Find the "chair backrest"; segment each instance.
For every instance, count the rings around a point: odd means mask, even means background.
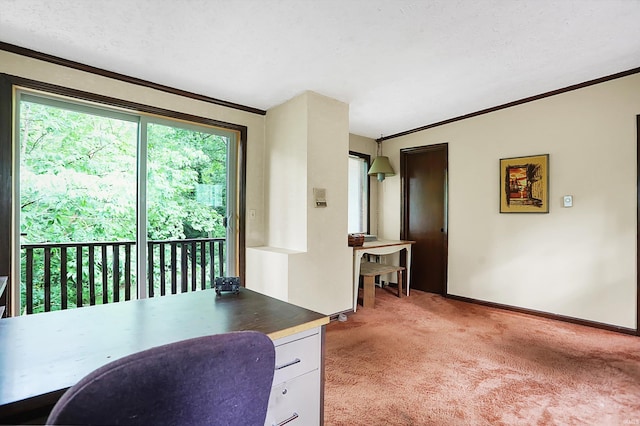
[[[250,331],[243,331],[190,339],[153,348],[116,360],[92,372],[66,391],[54,407],[47,420],[47,424],[66,425],[264,425],[274,372],[275,354],[273,343],[269,337],[261,333]]]

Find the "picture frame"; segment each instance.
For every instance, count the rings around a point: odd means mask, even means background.
[[[549,154],[535,155],[500,159],[500,213],[549,213]]]

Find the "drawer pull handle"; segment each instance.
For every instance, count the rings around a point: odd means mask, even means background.
[[[281,426],[286,424],[298,418],[299,416],[298,414],[294,412],[292,416],[288,418],[277,424],[277,426]]]
[[[295,358],[295,359],[285,364],[281,365],[275,367],[275,370],[279,370],[296,364],[301,362],[302,361],[298,358]]]

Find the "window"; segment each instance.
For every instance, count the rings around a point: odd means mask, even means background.
[[[348,166],[349,170],[348,185],[349,185],[348,194],[348,233],[369,233],[369,177],[367,174],[369,168],[370,156],[364,154],[353,152],[349,152]]]
[[[21,89],[14,91],[16,111],[14,150],[16,176],[12,211],[16,221],[12,240],[13,252],[19,261],[13,264],[11,302],[13,315],[75,307],[210,288],[215,276],[243,274],[243,231],[236,226],[237,211],[243,207],[246,127],[206,119],[112,99],[106,102],[119,108],[96,104],[91,94],[53,86],[54,92],[90,102]],[[166,118],[160,118],[159,112],[166,112]]]

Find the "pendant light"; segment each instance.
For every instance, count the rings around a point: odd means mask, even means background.
[[[393,176],[396,174],[390,164],[388,156],[381,156],[381,144],[382,140],[380,139],[376,141],[377,143],[377,155],[372,164],[367,174],[371,176],[373,175],[377,176],[377,180],[381,182],[388,176]]]

